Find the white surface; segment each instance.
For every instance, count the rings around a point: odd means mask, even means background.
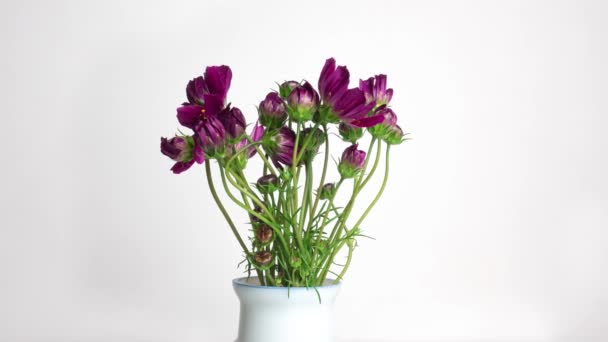
[[[337,334],[345,340],[476,341],[606,341],[608,337],[608,104],[607,4],[601,1],[469,2],[350,1],[335,5],[327,1],[244,3],[205,2],[67,1],[43,2],[18,1],[0,4],[0,71],[2,170],[0,174],[0,341],[233,341],[237,326],[238,302],[229,282],[238,275],[239,250],[206,190],[201,169],[175,177],[168,172],[171,163],[158,152],[159,136],[172,134],[177,126],[174,109],[183,100],[186,81],[201,72],[205,65],[227,63],[235,72],[229,98],[253,120],[256,105],[277,80],[307,78],[315,83],[325,58],[332,56],[349,67],[354,79],[384,72],[395,91],[393,106],[414,140],[395,150],[390,188],[364,228],[377,240],[362,240],[338,300]],[[244,214],[236,219],[246,229]]]

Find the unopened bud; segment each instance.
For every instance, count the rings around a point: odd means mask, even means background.
[[[259,242],[263,244],[266,244],[272,240],[273,235],[273,231],[271,227],[266,224],[262,224],[257,228],[256,233],[256,237]]]
[[[254,259],[256,263],[263,266],[267,265],[272,261],[273,257],[272,253],[271,253],[267,251],[260,251],[255,254]]]
[[[336,187],[334,183],[328,183],[324,185],[323,184],[320,195],[320,199],[325,200],[333,198],[336,192]]]
[[[279,180],[277,176],[270,174],[260,177],[256,183],[256,186],[259,191],[263,194],[268,194],[273,192],[277,190],[279,186]]]

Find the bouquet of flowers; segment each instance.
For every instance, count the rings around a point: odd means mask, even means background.
[[[192,79],[186,86],[187,102],[177,108],[177,119],[181,125],[192,130],[191,134],[180,134],[170,138],[161,138],[161,152],[176,162],[171,169],[176,174],[186,171],[196,163],[204,165],[210,192],[243,251],[248,274],[254,270],[262,286],[313,287],[323,285],[330,272],[338,283],[343,278],[351,262],[357,237],[362,236],[360,226],[382,194],[387,184],[390,148],[407,140],[390,105],[393,90],[386,87],[386,74],[359,81],[358,88],[349,88],[349,70],[344,66],[337,66],[334,58],[326,59],[318,81],[318,91],[308,82],[287,81],[279,85],[278,90],[268,93],[259,105],[257,121],[247,134],[247,121],[240,109],[233,106],[226,100],[232,77],[229,66],[208,66],[203,75]],[[222,187],[228,198],[248,214],[250,225],[250,238],[244,239],[218,195],[216,187]],[[385,162],[383,179],[379,189],[363,212],[354,212],[353,207],[358,196],[374,175],[381,160]],[[327,180],[330,138],[333,131],[348,145],[336,162],[339,179]],[[259,176],[253,183],[245,176],[249,158],[259,157],[263,166],[258,168]],[[335,202],[336,194],[350,186],[348,201],[342,206]],[[346,264],[338,265],[333,261],[345,246],[347,250]],[[371,135],[366,152],[360,148],[359,141],[366,134]],[[319,180],[314,177],[314,161],[322,164]],[[211,160],[216,160],[219,184],[213,178]],[[334,265],[342,268],[333,271]]]

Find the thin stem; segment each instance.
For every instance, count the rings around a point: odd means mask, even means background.
[[[248,257],[251,255],[248,249],[240,235],[237,229],[222,203],[216,191],[213,183],[211,171],[210,166],[210,161],[205,162],[205,169],[207,181],[210,191],[216,203],[222,214],[228,223],[233,233],[241,247],[247,256]]]
[[[359,227],[359,226],[375,205],[381,196],[386,186],[388,178],[389,172],[389,160],[390,144],[387,144],[386,149],[385,165],[385,169],[384,178],[380,189],[377,194],[373,200],[353,227],[354,230]]]
[[[326,136],[324,161],[321,178],[317,190],[314,203],[312,207],[312,214],[313,216],[316,212],[320,197],[322,189],[324,185],[327,171],[327,167],[329,158],[329,140],[327,136],[327,127],[324,125],[323,127],[325,136]],[[307,229],[307,230],[311,230],[312,216]]]
[[[347,271],[350,265],[352,258],[354,247],[354,241],[350,239],[346,242],[348,246],[348,251],[347,260],[341,272],[334,281],[333,283],[336,284],[340,282]]]

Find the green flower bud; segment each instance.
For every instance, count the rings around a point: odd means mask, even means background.
[[[290,94],[291,94],[292,90],[299,86],[300,86],[299,82],[293,81],[286,81],[282,84],[279,87],[279,91],[280,97],[286,101]]]
[[[326,200],[330,199],[334,197],[336,192],[336,188],[335,183],[328,183],[324,185],[323,184],[320,195],[320,199],[325,200]]]
[[[261,194],[269,194],[279,189],[279,178],[274,175],[270,174],[260,177],[256,183],[256,187]]]
[[[300,267],[302,263],[300,258],[297,256],[292,256],[290,260],[290,265],[294,268],[298,268]]]
[[[404,138],[404,134],[400,126],[396,125],[392,126],[386,135],[384,140],[389,144],[393,145],[397,145],[402,143],[405,139]]]
[[[355,143],[363,136],[364,132],[362,128],[349,125],[345,123],[340,123],[339,126],[339,133],[344,141],[349,142],[353,144]]]
[[[311,162],[318,153],[320,146],[325,143],[326,137],[322,130],[318,129],[314,130],[314,132],[312,128],[307,128],[302,131],[302,135],[299,141],[299,151],[306,143],[306,146],[301,158],[301,162],[306,163]]]

